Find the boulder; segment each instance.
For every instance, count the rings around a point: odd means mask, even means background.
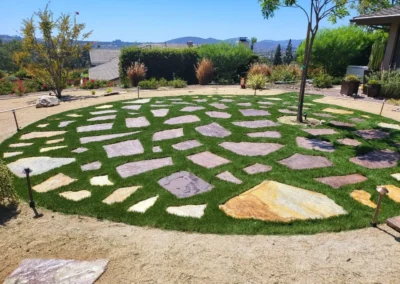
[[[56,96],[52,96],[46,95],[47,96],[43,96],[39,97],[36,103],[36,108],[49,107],[55,106],[60,104],[59,100]]]

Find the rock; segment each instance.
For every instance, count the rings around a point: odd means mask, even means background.
[[[108,175],[105,175],[103,176],[92,177],[90,180],[90,184],[94,186],[110,186],[115,184],[109,180]]]
[[[331,108],[327,108],[322,111],[336,114],[348,114],[346,115],[354,114],[354,112],[352,111],[343,110],[339,109]]]
[[[69,200],[77,202],[78,201],[82,200],[91,196],[91,192],[86,190],[83,190],[79,191],[75,191],[77,192],[71,191],[63,192],[59,194],[61,196]]]
[[[312,113],[312,115],[319,117],[332,118],[335,116],[329,115],[331,114],[317,113]]]
[[[392,174],[390,175],[398,181],[400,181],[400,173],[394,173],[396,174]]]
[[[279,126],[279,123],[276,123],[270,120],[255,120],[253,121],[248,121],[232,122],[234,125],[242,127],[254,129],[255,128],[261,128],[268,127]]]
[[[204,214],[204,212],[207,206],[206,204],[202,205],[187,205],[183,206],[173,207],[172,206],[167,208],[166,211],[170,214],[176,215],[182,217],[201,218]]]
[[[124,156],[129,156],[136,155],[144,153],[144,149],[142,145],[138,139],[134,140],[130,140],[117,143],[103,146],[107,154],[107,157],[110,158]]]
[[[264,99],[269,100],[280,101],[283,99],[279,98],[266,98]]]
[[[208,151],[203,152],[192,155],[186,157],[197,165],[204,167],[208,169],[217,167],[218,166],[226,164],[232,162],[229,160],[214,154]]]
[[[277,110],[281,113],[286,114],[296,114],[297,112],[291,110],[285,109],[284,109]]]
[[[122,178],[126,178],[132,176],[138,175],[146,172],[161,168],[168,166],[172,166],[173,165],[173,161],[171,157],[155,159],[150,160],[146,160],[128,163],[122,165],[117,167],[116,169],[119,174]]]
[[[101,131],[108,130],[112,129],[113,125],[113,123],[104,123],[102,124],[98,124],[83,126],[77,127],[77,132],[81,133],[82,132],[86,132]]]
[[[84,115],[76,114],[67,114],[66,116],[76,118],[81,117]]]
[[[40,153],[42,153],[55,150],[65,148],[67,148],[67,146],[63,145],[65,146],[61,146],[45,147],[40,149]]]
[[[54,169],[64,166],[76,161],[76,158],[62,158],[40,157],[31,157],[29,158],[24,158],[8,164],[8,168],[17,176],[22,178],[27,176],[22,172],[26,168],[30,168],[32,171],[29,176],[34,176],[42,174]]]
[[[195,115],[186,115],[182,116],[171,118],[165,121],[164,124],[170,125],[183,124],[199,122],[201,120]]]
[[[36,103],[36,108],[50,107],[59,105],[60,103],[59,99],[55,96],[51,96],[45,95],[47,96],[43,96],[39,97]]]
[[[109,205],[116,203],[121,203],[124,201],[139,189],[142,187],[140,186],[130,186],[132,187],[128,187],[120,188],[116,190],[105,199],[102,202]]]
[[[232,174],[228,171],[226,171],[215,176],[221,180],[229,182],[236,184],[242,184],[242,182],[241,180],[237,178]]]
[[[132,101],[122,102],[125,104],[142,104],[149,103],[150,101],[150,99],[138,99],[134,101]]]
[[[38,138],[46,138],[55,136],[62,135],[66,133],[66,131],[44,131],[42,132],[32,132],[21,136],[20,140],[28,140]]]
[[[252,175],[260,173],[264,173],[268,172],[273,169],[271,168],[273,167],[265,165],[257,163],[256,164],[249,166],[243,169],[247,174]]]
[[[367,180],[367,178],[366,177],[359,174],[350,174],[352,175],[340,176],[334,176],[318,178],[315,178],[315,180],[328,185],[335,189],[337,189],[341,187],[346,185],[360,183]]]
[[[231,132],[226,129],[217,123],[214,122],[207,125],[200,126],[195,128],[195,130],[205,136],[210,137],[216,137],[221,138],[226,137],[231,135]]]
[[[137,203],[129,208],[128,211],[129,212],[145,213],[148,209],[154,205],[157,200],[159,196],[157,195],[155,196]]]
[[[61,173],[58,174],[48,179],[40,184],[33,187],[31,188],[37,192],[42,193],[54,190],[64,186],[66,186],[78,180],[74,179]]]
[[[237,106],[246,107],[250,107],[251,105],[251,103],[237,103]]]
[[[84,137],[80,138],[80,142],[81,144],[85,144],[93,142],[105,141],[110,140],[117,138],[125,137],[131,135],[136,134],[142,132],[140,131],[133,131],[135,132],[131,132],[116,134],[110,134],[106,135],[94,136]]]
[[[316,156],[304,155],[296,153],[290,157],[279,161],[279,163],[284,165],[294,170],[312,169],[330,167],[334,165],[326,158],[320,156]]]
[[[242,156],[250,156],[252,157],[257,156],[265,156],[280,149],[285,146],[275,143],[267,143],[247,142],[224,142],[218,145],[222,147],[225,149]]]
[[[184,128],[179,128],[177,129],[173,129],[165,130],[154,133],[153,138],[152,136],[152,141],[159,141],[172,139],[177,138],[184,136],[183,129]]]
[[[371,194],[365,191],[361,190],[354,190],[350,195],[352,198],[364,205],[375,209],[377,206],[375,203],[370,200],[371,198]]]
[[[84,171],[91,171],[100,169],[102,165],[101,162],[97,161],[95,162],[89,163],[81,166],[81,170]]]
[[[48,123],[44,124],[40,124],[36,126],[39,128],[44,128],[48,126],[50,124]]]
[[[190,140],[182,142],[172,145],[173,148],[180,151],[183,151],[191,149],[202,146],[204,144],[202,144],[196,140]]]
[[[389,150],[376,150],[366,154],[355,156],[357,157],[350,158],[350,161],[355,164],[371,169],[376,169],[389,168],[396,167],[400,158],[400,154],[396,152]]]
[[[315,150],[326,152],[334,152],[335,150],[333,144],[329,142],[316,139],[312,139],[301,137],[296,137],[296,141],[298,146],[306,149]]]

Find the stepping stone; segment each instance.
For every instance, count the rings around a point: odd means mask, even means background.
[[[222,99],[219,101],[224,103],[225,101],[227,103],[234,102],[234,100],[230,99]]]
[[[48,124],[40,124],[36,126],[39,128],[44,128],[48,126],[50,124],[46,123]]]
[[[32,171],[29,176],[34,176],[42,174],[54,169],[64,166],[76,161],[76,158],[62,158],[40,157],[32,157],[20,159],[7,165],[10,170],[17,176],[22,178],[27,176],[22,172],[26,168],[30,168]]]
[[[277,111],[281,112],[279,113],[288,114],[297,114],[297,112],[286,109],[281,109]]]
[[[70,184],[78,180],[74,179],[68,176],[61,173],[58,174],[37,185],[31,188],[37,192],[42,193],[51,191]]]
[[[215,176],[221,180],[229,182],[236,184],[242,184],[242,182],[241,180],[237,178],[232,174],[228,171],[226,171]]]
[[[394,217],[387,219],[387,222],[386,220],[388,226],[395,230],[395,231],[400,232],[400,216],[396,216],[398,217]]]
[[[109,180],[108,175],[103,175],[105,176],[100,176],[92,177],[90,180],[90,184],[94,186],[110,186],[115,184]]]
[[[275,131],[265,131],[263,132],[259,132],[247,133],[247,136],[253,138],[281,138],[281,134],[279,132]]]
[[[379,124],[378,122],[378,126],[384,128],[392,129],[396,130],[400,130],[400,125],[396,124],[393,124],[380,122]]]
[[[79,153],[77,154],[82,153],[88,151],[88,149],[83,147],[80,147],[70,152],[75,153]]]
[[[328,197],[322,194],[273,181],[265,181],[249,190],[231,199],[223,205],[219,206],[227,215],[237,219],[254,219],[267,221],[290,222],[296,220],[323,219],[347,214],[345,210]]]
[[[173,129],[161,131],[154,133],[153,138],[152,136],[152,141],[159,141],[172,139],[177,138],[184,136],[183,129],[184,128],[179,128],[177,129]]]
[[[351,123],[347,123],[338,121],[329,121],[329,125],[330,124],[340,127],[355,127],[356,125]]]
[[[345,114],[350,115],[355,113],[352,111],[343,110],[339,109],[331,108],[327,108],[322,111],[331,113],[340,114]]]
[[[77,132],[81,133],[82,132],[86,132],[99,131],[108,130],[112,129],[113,125],[113,123],[105,123],[103,124],[97,124],[85,126],[77,127]]]
[[[150,101],[150,99],[139,99],[134,101],[122,102],[125,104],[142,104],[149,103]]]
[[[355,156],[357,157],[349,158],[351,162],[366,168],[373,169],[378,169],[396,167],[400,158],[400,154],[396,152],[389,150],[376,150],[366,154]]]
[[[45,138],[62,135],[66,133],[66,131],[46,131],[42,132],[32,132],[21,136],[20,140],[26,140],[38,138]]]
[[[241,109],[239,110],[242,114],[242,115],[247,117],[252,116],[267,116],[271,114],[269,112],[265,110],[249,109]]]
[[[142,187],[140,186],[130,186],[132,187],[128,187],[120,188],[116,190],[105,199],[102,202],[109,205],[116,203],[121,203],[124,201],[139,189]]]
[[[71,191],[63,192],[59,194],[60,196],[72,201],[76,201],[75,202],[82,200],[91,196],[91,192],[86,190],[83,190],[79,191],[75,191],[77,192]]]
[[[164,104],[161,104],[157,105],[151,105],[151,107],[168,107],[171,105]]]
[[[394,173],[396,174],[391,174],[392,177],[398,181],[400,181],[400,173]]]
[[[172,104],[179,105],[193,105],[193,103],[187,102],[172,102]]]
[[[218,118],[227,119],[231,117],[231,114],[225,112],[213,111],[208,111],[210,112],[206,112],[204,113],[210,117],[214,118]]]
[[[81,117],[84,115],[76,114],[67,114],[66,116],[76,118]]]
[[[360,115],[365,118],[370,118],[370,116],[366,115]]]
[[[237,103],[238,106],[249,107],[251,106],[251,103]]]
[[[205,109],[204,107],[200,106],[189,106],[188,107],[184,107],[184,108],[180,110],[183,112],[192,112]]]
[[[182,101],[182,99],[178,98],[169,98],[166,100],[175,101]]]
[[[400,203],[400,188],[397,187],[393,185],[387,185],[385,186],[389,192],[388,193],[388,197],[394,201],[398,203]]]
[[[316,104],[310,103],[303,103],[303,105],[309,106],[313,106]]]
[[[189,172],[185,171],[181,171],[173,174],[169,176],[163,178],[158,181],[159,185],[174,195],[179,198],[184,198],[191,197],[195,195],[210,191],[214,188],[213,186],[197,176]]]
[[[153,153],[161,153],[162,152],[162,148],[160,146],[156,146],[152,148]]]
[[[329,142],[316,139],[312,139],[301,137],[296,137],[296,141],[298,146],[306,149],[315,150],[326,152],[334,152],[335,150],[333,144]]]
[[[33,143],[18,143],[14,144],[10,144],[9,147],[12,148],[16,148],[25,147],[33,145]]]
[[[294,170],[312,169],[329,167],[333,166],[332,162],[330,162],[327,158],[319,156],[316,156],[304,155],[296,153],[290,157],[279,161],[279,163],[284,165]]]
[[[224,142],[218,145],[222,147],[225,149],[242,156],[265,156],[280,149],[285,146],[280,144],[272,143],[267,143],[247,142]]]
[[[131,176],[135,176],[143,173],[169,166],[173,166],[173,161],[171,157],[155,159],[150,160],[146,160],[128,163],[122,165],[117,167],[116,169],[119,174],[122,178],[126,178]]]
[[[61,139],[48,140],[48,142],[47,140],[45,144],[54,144],[62,142],[66,139],[62,138],[59,138]]]
[[[103,274],[107,267],[108,260],[103,259],[99,259],[92,261],[84,261],[55,259],[43,259],[35,258],[33,259],[24,259],[13,273],[6,278],[4,283],[64,283],[85,284],[94,283]]]
[[[128,118],[125,120],[127,128],[138,128],[150,126],[150,122],[148,121],[146,117],[142,116],[143,117],[132,118]]]
[[[65,148],[67,148],[67,146],[54,146],[52,147],[45,147],[40,149],[40,153],[42,153],[55,150]]]
[[[190,140],[182,142],[172,145],[173,148],[180,151],[183,151],[191,149],[202,146],[204,144],[202,144],[196,140]]]
[[[151,111],[155,118],[156,117],[164,117],[168,114],[169,110],[170,109],[157,109],[155,110],[151,110]]]
[[[203,152],[188,156],[186,157],[194,163],[198,165],[208,169],[217,167],[231,162],[231,161],[207,151]]]
[[[340,176],[333,176],[320,178],[316,178],[313,180],[315,180],[328,185],[335,189],[337,189],[341,187],[346,185],[360,183],[366,181],[367,179],[366,177],[359,174],[350,174],[352,175]]]
[[[193,101],[201,103],[207,102],[207,99],[196,99]]]
[[[81,170],[84,171],[89,171],[96,170],[100,169],[102,165],[101,162],[97,161],[95,162],[89,163],[81,166]]]
[[[263,101],[259,101],[258,104],[265,105],[274,105],[274,103],[270,102]]]
[[[172,206],[167,208],[166,211],[170,214],[171,214],[182,217],[201,218],[204,214],[204,212],[207,206],[206,204],[202,205],[187,205],[175,207]]]
[[[163,123],[169,125],[183,124],[199,122],[200,120],[197,116],[193,115],[185,115],[183,116],[175,117],[167,120]]]
[[[243,169],[247,174],[252,175],[260,173],[264,173],[268,172],[273,169],[271,168],[273,167],[265,165],[257,163],[256,164],[249,166]]]
[[[364,205],[375,209],[377,206],[375,203],[370,200],[371,198],[371,194],[365,191],[361,190],[354,190],[350,195],[351,197],[360,203]]]
[[[366,120],[365,119],[357,118],[351,118],[350,120],[354,122],[361,123],[366,122]]]
[[[117,134],[113,134],[96,136],[84,137],[80,138],[80,143],[83,144],[87,144],[87,143],[103,141],[112,140],[112,139],[124,137],[142,132],[140,131],[136,131],[134,132],[130,132]]]
[[[314,136],[325,135],[331,135],[339,133],[332,129],[304,129],[302,130]]]
[[[312,113],[312,115],[319,117],[332,118],[335,116],[329,115],[331,114],[317,113]]]
[[[136,155],[144,153],[144,149],[142,145],[138,139],[134,140],[130,140],[117,143],[103,146],[107,154],[108,159],[109,158],[125,156],[129,156]]]
[[[141,105],[134,105],[130,106],[125,106],[121,108],[123,109],[132,110],[136,110],[136,111],[140,109],[141,107]]]
[[[343,138],[345,139],[338,139],[337,142],[344,145],[349,146],[356,146],[354,147],[361,145],[361,142],[357,141],[358,140],[347,138]]]
[[[104,116],[99,116],[88,119],[87,121],[97,121],[112,120],[116,118],[116,115],[108,115]]]
[[[213,122],[213,123],[206,125],[200,126],[195,128],[195,130],[205,136],[210,137],[216,137],[221,138],[226,137],[231,135],[231,132],[226,129],[217,123]]]
[[[128,211],[129,212],[145,213],[148,209],[154,205],[157,200],[159,196],[157,195],[155,196],[150,198],[139,202],[129,208]]]
[[[210,105],[218,109],[223,110],[228,108],[229,107],[225,105],[220,103],[211,103]]]
[[[113,113],[117,113],[117,111],[115,110],[106,110],[102,111],[90,112],[91,115],[100,115]]]
[[[266,98],[264,99],[269,100],[280,101],[283,99],[279,98]]]
[[[106,109],[113,108],[113,105],[104,105],[95,107],[97,109]]]
[[[3,154],[3,158],[7,158],[12,157],[23,154],[23,152],[4,152]]]
[[[281,124],[272,121],[270,120],[255,120],[253,121],[248,121],[232,122],[234,125],[242,127],[254,129],[257,128],[271,127],[278,126]]]
[[[59,123],[58,127],[61,128],[65,127],[74,122],[76,122],[74,120],[72,121],[63,121]]]
[[[271,108],[268,106],[259,106],[259,108],[267,109]]]

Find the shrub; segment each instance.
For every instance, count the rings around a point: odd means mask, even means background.
[[[272,74],[271,77],[272,81],[276,82],[280,81],[281,82],[296,82],[300,80],[301,75],[301,71],[300,67],[296,64],[291,64],[287,65],[281,65],[273,66],[272,70]]]
[[[0,159],[0,205],[5,206],[12,204],[14,204],[17,202],[17,198],[13,185],[13,181],[12,174],[6,165]]]
[[[16,77],[20,79],[23,79],[28,77],[28,76],[27,72],[23,70],[21,70],[17,71],[14,75]]]
[[[142,89],[157,89],[158,87],[158,83],[157,79],[153,78],[149,79],[151,80],[144,80],[140,82],[139,82],[138,86]]]
[[[187,86],[187,82],[181,79],[175,79],[169,82],[169,86],[173,87],[174,88],[183,88]]]
[[[43,85],[40,81],[36,80],[27,80],[25,81],[24,82],[24,86],[26,90],[27,93],[34,92],[38,92],[43,90]]]
[[[108,94],[112,92],[114,90],[111,88],[107,88],[106,93]]]
[[[0,95],[5,95],[9,94],[13,92],[13,86],[12,82],[9,81],[4,79],[0,79]]]
[[[107,81],[105,80],[95,80],[91,79],[93,80],[84,80],[82,85],[81,88],[84,89],[96,89],[104,87],[108,86],[107,85]]]
[[[349,82],[353,82],[357,83],[357,82],[359,83],[360,82],[360,78],[357,76],[353,74],[348,74],[350,75],[345,76],[344,81]]]
[[[0,79],[4,78],[6,75],[4,71],[0,70]]]
[[[161,78],[158,82],[158,86],[161,87],[167,87],[169,86],[169,82],[164,78]]]
[[[14,85],[13,92],[18,95],[21,96],[25,93],[26,93],[26,90],[23,84],[22,80],[20,80]]]
[[[19,80],[17,77],[13,76],[7,76],[3,78],[4,81],[13,82],[15,82]]]
[[[318,76],[313,79],[313,86],[317,87],[318,88],[331,88],[332,86],[332,77],[326,74],[323,74]]]
[[[342,77],[333,77],[332,80],[332,84],[335,85],[340,85],[342,83],[343,79]]]
[[[259,63],[255,63],[251,65],[249,70],[248,72],[248,76],[259,74],[265,76],[271,76],[272,70],[268,65]]]
[[[203,58],[195,67],[196,77],[198,80],[200,85],[208,85],[212,80],[214,72],[214,66],[211,60],[207,59],[208,58]]]
[[[91,92],[92,95],[95,95],[96,93],[95,89],[94,91],[93,89]]]
[[[267,83],[267,77],[261,74],[251,74],[253,75],[249,75],[247,79],[247,86],[255,90],[261,89],[265,88],[265,87]]]
[[[146,75],[147,69],[143,63],[137,62],[133,62],[132,65],[127,68],[126,73],[130,82],[132,87],[137,87],[139,82],[145,79]]]
[[[384,71],[372,73],[371,75],[367,76],[368,82],[369,83],[372,81],[376,81],[380,82],[381,86],[381,91],[380,95],[386,98],[399,98],[400,96],[400,70],[396,70],[394,71]]]

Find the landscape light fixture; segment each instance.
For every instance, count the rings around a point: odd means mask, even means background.
[[[373,221],[371,224],[372,227],[377,227],[377,220],[379,213],[380,208],[383,197],[385,195],[389,192],[386,187],[382,186],[378,186],[376,189],[379,194],[379,197],[376,209],[374,216]]]
[[[137,86],[137,98],[141,97],[140,96],[140,88],[141,87]]]
[[[18,124],[15,110],[12,110],[12,111],[14,118],[17,130],[18,131],[20,131],[19,125]]]
[[[39,218],[43,216],[43,214],[38,213],[37,209],[36,211],[35,203],[33,199],[33,194],[31,186],[30,177],[30,173],[33,171],[29,168],[25,168],[23,171],[26,175],[27,184],[29,197],[30,200],[29,205],[31,207],[35,214],[33,218]]]

